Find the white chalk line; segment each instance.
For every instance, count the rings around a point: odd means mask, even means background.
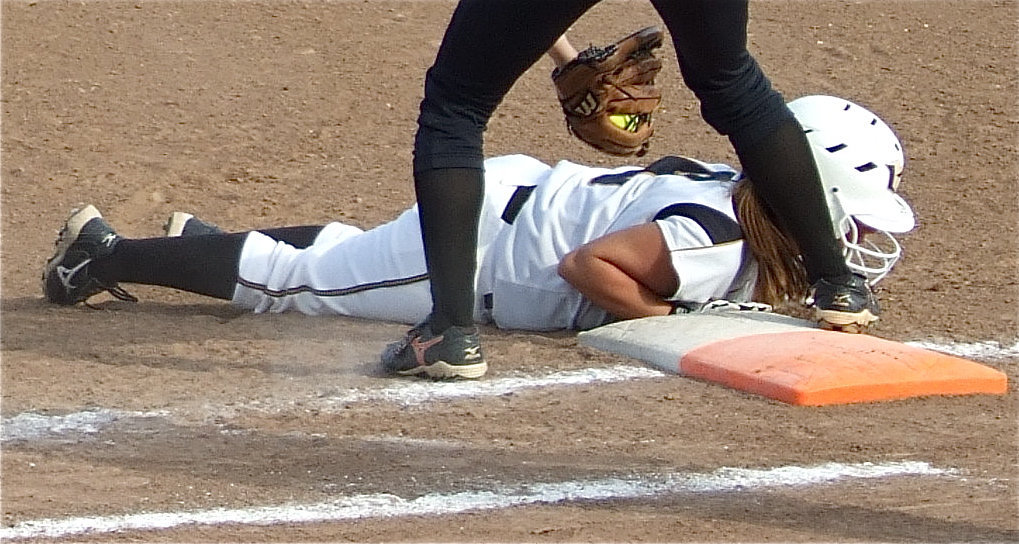
[[[334,394],[317,394],[314,398],[296,399],[264,399],[227,407],[210,407],[214,411],[235,412],[246,409],[263,413],[277,413],[297,409],[314,409],[328,413],[342,409],[351,404],[379,402],[388,402],[411,406],[446,400],[487,398],[513,394],[531,389],[560,386],[575,386],[599,383],[612,383],[665,376],[664,372],[644,366],[618,365],[604,368],[592,368],[553,372],[547,374],[510,376],[476,381],[450,382],[431,382],[419,380],[397,380],[393,383],[379,388],[355,388]],[[145,413],[100,409],[58,416],[24,413],[0,420],[0,441],[4,442],[94,434],[103,427],[126,418],[142,418],[166,416],[167,412]],[[905,344],[975,360],[996,361],[1019,358],[1019,340],[1011,347],[997,342],[953,343],[939,343],[927,341],[910,341]]]
[[[625,499],[667,493],[712,492],[784,485],[809,485],[847,478],[872,478],[902,475],[952,475],[955,469],[936,469],[925,463],[901,463],[846,465],[835,463],[810,468],[785,467],[761,471],[723,468],[708,475],[681,473],[632,479],[609,479],[579,482],[539,483],[499,492],[446,494],[431,494],[408,500],[389,494],[361,495],[308,505],[288,505],[242,509],[214,509],[205,511],[148,513],[106,517],[90,517],[28,521],[0,530],[0,539],[15,538],[52,537],[126,530],[155,530],[196,524],[213,525],[235,523],[263,525],[267,524],[330,521],[423,514],[438,515],[530,504],[605,498]],[[367,402],[391,402],[414,405],[440,400],[499,396],[540,387],[581,385],[660,377],[664,372],[644,367],[620,365],[612,367],[556,372],[546,375],[508,377],[475,382],[435,382],[403,381],[377,389],[354,390],[318,399],[323,408]],[[2,420],[2,441],[23,440],[93,434],[115,422],[133,418],[157,418],[167,416],[166,412],[132,412],[99,409],[58,416],[25,413]],[[965,357],[996,360],[1019,355],[1019,342],[1013,347],[1004,347],[994,342],[967,344],[939,344],[928,342],[908,342],[916,346]],[[264,402],[253,402],[247,407],[265,410],[270,407]]]
[[[999,361],[1019,358],[1019,341],[1010,347],[994,341],[967,343],[950,343],[946,344],[926,341],[911,341],[904,344],[940,352],[964,358],[986,361]]]
[[[102,429],[119,421],[130,420],[165,418],[170,414],[166,411],[156,412],[134,412],[101,408],[60,415],[48,415],[29,412],[24,412],[0,421],[0,441],[4,442],[46,439],[71,439],[99,433]]]
[[[0,540],[36,538],[53,538],[136,530],[164,530],[193,525],[214,526],[233,524],[262,526],[284,524],[331,522],[411,516],[438,516],[519,506],[593,500],[622,500],[688,493],[719,493],[735,491],[749,491],[778,487],[822,485],[845,480],[916,476],[953,476],[957,470],[938,468],[924,462],[902,462],[846,464],[830,463],[807,467],[790,466],[767,469],[721,468],[709,473],[686,472],[558,482],[542,482],[506,487],[499,490],[452,493],[432,493],[413,498],[405,498],[391,494],[367,494],[342,497],[315,503],[295,503],[238,509],[220,508],[174,512],[157,512],[107,516],[93,516],[30,520],[0,529]]]
[[[222,406],[205,406],[208,411],[218,416],[225,416],[247,410],[263,413],[278,413],[312,409],[327,413],[339,411],[352,404],[386,402],[407,406],[419,405],[431,402],[464,398],[474,399],[496,397],[539,388],[587,385],[597,383],[612,383],[665,376],[664,372],[641,366],[618,365],[611,367],[560,371],[542,375],[520,375],[478,381],[440,382],[401,379],[379,388],[354,389],[326,395],[318,394],[313,398],[291,399],[271,398]],[[27,412],[0,420],[0,442],[40,440],[72,440],[96,434],[113,423],[170,416],[169,412],[132,412],[101,408],[62,415],[49,415]]]
[[[380,388],[352,389],[314,399],[301,401],[303,407],[311,407],[328,410],[350,404],[377,402],[389,402],[407,406],[423,404],[431,402],[467,398],[487,398],[513,394],[532,389],[561,386],[575,386],[599,383],[615,383],[638,379],[645,379],[666,376],[664,372],[644,366],[618,365],[610,367],[559,371],[547,374],[510,376],[473,381],[454,381],[394,380],[392,384]],[[271,401],[256,401],[243,406],[254,409],[267,410],[275,403]]]
[[[389,402],[407,406],[419,405],[446,400],[487,398],[513,394],[530,389],[558,386],[573,386],[600,383],[614,383],[638,379],[645,379],[661,377],[670,374],[647,366],[617,365],[604,368],[593,368],[556,372],[545,375],[528,375],[503,377],[477,381],[447,382],[409,381],[401,380],[381,388],[355,389],[310,399],[281,401],[273,398],[249,402],[238,407],[261,412],[272,413],[293,410],[298,401],[303,409],[315,409],[326,412],[332,412],[351,404],[377,402]],[[923,341],[912,341],[905,344],[976,360],[995,361],[1019,358],[1019,340],[1013,347],[1003,346],[997,342],[961,343],[951,343],[947,344]]]

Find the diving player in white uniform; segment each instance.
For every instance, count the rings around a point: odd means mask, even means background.
[[[587,167],[563,161],[553,168],[527,155],[510,155],[485,161],[486,188],[479,232],[476,321],[504,328],[531,330],[587,329],[608,322],[609,315],[588,300],[558,273],[560,263],[571,251],[610,233],[653,222],[669,249],[677,289],[661,294],[663,315],[671,308],[664,299],[696,303],[730,295],[732,282],[739,271],[743,246],[731,203],[732,179],[738,174],[730,168],[684,161],[712,173],[699,179],[678,175],[657,175],[637,167],[611,169]],[[240,254],[234,303],[257,312],[294,310],[311,315],[337,314],[410,323],[423,321],[431,306],[416,206],[389,223],[367,231],[335,222],[325,227],[309,248],[300,249],[258,232],[250,233]],[[667,211],[674,204],[700,205],[728,228],[731,239],[716,245],[696,219]],[[739,298],[748,299],[754,275],[745,275]]]
[[[687,311],[714,300],[776,302],[803,300],[808,287],[798,253],[733,167],[668,156],[647,167],[594,168],[563,161],[553,167],[525,155],[510,155],[485,161],[485,191],[479,231],[475,321],[505,328],[529,330],[586,329],[614,320]],[[51,302],[73,305],[105,290],[119,298],[133,300],[119,282],[167,286],[227,300],[256,312],[298,311],[310,315],[342,315],[410,323],[423,323],[432,304],[416,206],[393,221],[367,231],[337,222],[325,226],[289,227],[230,234],[186,214],[174,214],[164,238],[132,239],[120,237],[91,205],[70,217],[43,274],[43,292]],[[890,233],[910,231],[915,221],[908,205],[895,193],[903,162],[900,142],[885,124],[861,107],[833,97],[807,97],[791,103],[813,142],[837,232],[844,233],[848,264],[877,282],[899,258],[900,248]],[[388,371],[437,377],[479,377],[487,369],[422,359],[426,347],[396,342],[390,350],[415,349],[420,364]],[[863,232],[884,238],[883,242],[863,246]]]

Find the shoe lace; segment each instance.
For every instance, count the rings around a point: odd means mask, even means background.
[[[111,295],[120,300],[130,302],[137,302],[140,300],[118,285],[115,285],[106,289]]]
[[[100,284],[100,287],[117,299],[128,302],[139,302],[138,298],[130,293],[118,284],[108,285],[104,284]],[[93,307],[86,301],[82,302],[87,306]]]

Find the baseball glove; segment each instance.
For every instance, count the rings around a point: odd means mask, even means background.
[[[567,127],[572,134],[597,149],[610,154],[624,156],[645,154],[654,131],[652,114],[661,102],[661,93],[653,83],[662,65],[660,59],[655,57],[652,50],[662,45],[663,33],[658,27],[647,27],[603,48],[592,46],[579,53],[578,57],[551,73],[566,120]]]

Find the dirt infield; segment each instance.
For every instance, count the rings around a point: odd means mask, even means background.
[[[491,371],[478,385],[459,389],[377,376],[374,365],[382,345],[403,333],[404,325],[290,315],[254,316],[197,296],[131,285],[137,305],[96,296],[94,307],[55,308],[41,300],[39,276],[65,214],[80,202],[94,203],[124,236],[155,236],[171,210],[186,209],[232,230],[341,220],[368,227],[390,219],[412,202],[411,146],[422,81],[454,5],[452,1],[2,1],[2,414],[4,423],[1,537],[101,541],[842,541],[1017,541],[1017,379],[1019,375],[1019,246],[1019,118],[1016,38],[1019,14],[1015,0],[837,1],[753,2],[750,47],[785,96],[832,93],[866,104],[898,130],[908,155],[902,192],[916,210],[920,227],[902,238],[906,257],[879,290],[885,313],[873,334],[894,340],[1002,348],[980,359],[1009,375],[1011,393],[819,408],[791,407],[694,380],[648,372],[640,363],[579,346],[573,335],[485,331]],[[515,86],[489,126],[485,151],[602,164],[624,164],[584,147],[566,133],[549,79],[552,63],[544,58]],[[735,163],[729,144],[700,119],[695,100],[681,83],[672,48],[665,47],[664,102],[652,151]],[[570,34],[578,46],[609,41],[659,19],[646,1],[604,1],[581,19]],[[898,476],[868,477],[875,467],[914,470]],[[850,476],[802,478],[820,467]]]

